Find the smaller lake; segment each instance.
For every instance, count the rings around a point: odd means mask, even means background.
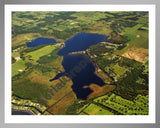
[[[35,47],[40,45],[49,44],[53,43],[53,44],[57,43],[55,39],[49,38],[48,38],[41,37],[37,38],[34,40],[30,42],[26,42],[27,47]]]
[[[65,45],[58,53],[58,55],[62,56],[67,55],[67,54],[72,52],[83,51],[87,49],[92,45],[102,42],[106,41],[107,40],[107,36],[105,35],[93,33],[87,33],[81,32],[83,33],[79,33],[72,37],[66,41],[65,40]]]
[[[33,115],[31,112],[22,110],[18,110],[12,109],[12,115]]]

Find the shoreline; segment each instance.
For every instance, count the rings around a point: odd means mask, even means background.
[[[95,69],[94,74],[96,75],[104,81],[106,80],[98,73],[98,65],[97,67],[96,63],[94,63],[90,56],[87,54],[87,52],[83,53],[79,53],[69,54],[67,55],[70,56],[82,55],[86,56],[93,65]],[[115,81],[114,80],[110,75],[109,73],[105,71],[104,73],[111,79],[113,80],[112,86],[113,85],[115,85]],[[108,85],[110,85],[109,83]],[[78,52],[79,52],[79,51],[78,50]],[[81,51],[80,50],[80,52],[81,52]]]
[[[104,82],[105,80],[98,72],[98,67],[96,63],[94,62],[93,61],[90,56],[86,53],[84,55],[88,56],[90,62],[92,63],[95,68],[95,70],[94,74],[101,78]],[[110,78],[114,81],[115,80],[111,77],[109,73],[105,71],[104,73]],[[116,84],[111,84],[114,85]],[[110,85],[110,84],[109,83],[109,85]]]

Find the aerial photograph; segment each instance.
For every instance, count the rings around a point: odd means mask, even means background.
[[[12,67],[11,96],[12,115],[149,115],[149,41],[148,37],[149,31],[149,11],[12,11],[12,26],[11,63]]]

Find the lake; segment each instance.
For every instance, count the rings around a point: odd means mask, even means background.
[[[27,47],[35,47],[41,45],[48,44],[52,44],[53,42],[53,44],[57,43],[55,39],[50,38],[38,37],[40,38],[35,38],[37,39],[30,41],[32,42],[26,42]]]
[[[79,51],[83,51],[90,47],[92,45],[97,44],[97,43],[106,41],[108,37],[106,35],[91,33],[86,33],[82,32],[84,33],[79,33],[70,38],[66,41],[65,40],[65,45],[58,53],[58,55],[63,56],[68,54],[69,53]]]

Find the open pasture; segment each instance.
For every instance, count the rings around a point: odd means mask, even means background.
[[[39,60],[39,58],[52,52],[55,48],[55,47],[51,45],[47,45],[49,46],[46,46],[42,48],[32,52],[27,53],[25,56],[31,56],[30,60],[31,59],[35,61]]]

